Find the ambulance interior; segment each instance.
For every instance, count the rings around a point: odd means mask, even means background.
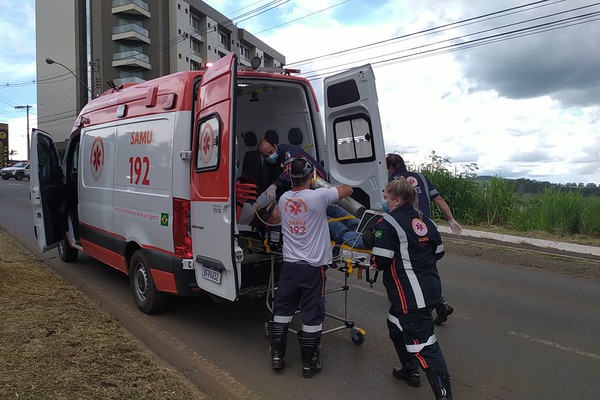
[[[275,144],[291,144],[299,147],[318,160],[317,147],[315,140],[315,130],[319,129],[316,134],[321,134],[319,114],[317,114],[310,89],[300,82],[277,80],[263,80],[238,77],[235,156],[237,167],[236,182],[249,180],[256,185],[258,196],[272,183],[266,163],[257,150],[258,142],[265,138]],[[266,225],[261,220],[258,208],[254,208],[254,201],[243,196],[237,199],[236,213],[238,245],[244,250],[242,288],[247,288],[263,282],[271,267],[271,257],[275,257],[278,265],[280,260],[278,255],[280,240],[279,227]]]

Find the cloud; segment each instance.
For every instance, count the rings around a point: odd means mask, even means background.
[[[565,106],[587,106],[600,104],[600,83],[597,78],[600,67],[600,54],[595,40],[589,40],[600,36],[600,25],[592,19],[587,20],[574,20],[570,26],[534,34],[527,32],[521,37],[485,45],[457,53],[457,60],[463,65],[465,76],[473,85],[472,90],[478,91],[494,90],[501,96],[513,99],[529,99],[547,95],[559,101]],[[540,7],[509,16],[484,22],[462,29],[466,41],[485,36],[489,36],[575,17],[588,13],[600,11],[599,6],[567,12],[583,5],[583,2],[562,2],[548,7]],[[479,35],[473,33],[494,28],[491,32]],[[531,22],[510,26],[527,20]]]

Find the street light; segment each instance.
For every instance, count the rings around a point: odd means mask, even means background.
[[[70,69],[63,64],[54,60],[51,58],[47,58],[46,57],[45,62],[50,65],[53,64],[57,64],[61,66],[71,73],[81,84],[91,95],[93,98],[93,93],[91,89]]]

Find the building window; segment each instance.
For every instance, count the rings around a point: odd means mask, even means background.
[[[186,62],[189,62],[189,58],[187,56],[186,58]]]
[[[178,29],[178,33],[180,36],[182,32],[181,29]]]
[[[201,64],[193,60],[190,60],[190,70],[200,70],[201,68]]]
[[[185,14],[188,14],[188,10],[187,7],[185,10]]]
[[[192,27],[198,30],[200,30],[200,20],[196,17],[192,15],[191,19],[192,23]]]
[[[190,37],[190,47],[192,51],[200,53],[201,51],[201,46],[202,46],[201,42],[193,37]]]
[[[250,55],[250,51],[247,47],[243,46],[240,46],[240,55],[245,58],[250,58],[249,55]]]
[[[224,34],[220,33],[219,34],[220,43],[225,46],[227,45],[227,38]]]
[[[180,59],[182,59],[182,56],[179,52],[178,57]]]
[[[179,3],[178,5],[178,9],[180,10],[181,9],[181,5]]]

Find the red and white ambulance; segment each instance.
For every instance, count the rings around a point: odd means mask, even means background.
[[[112,89],[88,103],[78,116],[62,163],[50,134],[34,129],[31,152],[31,195],[36,236],[40,247],[44,252],[57,246],[62,261],[74,261],[80,251],[128,274],[136,304],[143,312],[152,313],[163,309],[170,295],[184,296],[207,293],[214,297],[235,301],[265,289],[271,270],[270,260],[245,251],[240,242],[242,233],[236,221],[235,165],[258,182],[264,179],[263,162],[255,146],[264,136],[277,143],[298,145],[325,165],[331,183],[345,183],[354,187],[356,199],[368,208],[378,206],[387,178],[384,147],[373,72],[369,65],[324,79],[324,125],[313,89],[308,81],[284,71],[237,68],[236,56],[230,54],[203,71],[180,72],[145,82]]]

